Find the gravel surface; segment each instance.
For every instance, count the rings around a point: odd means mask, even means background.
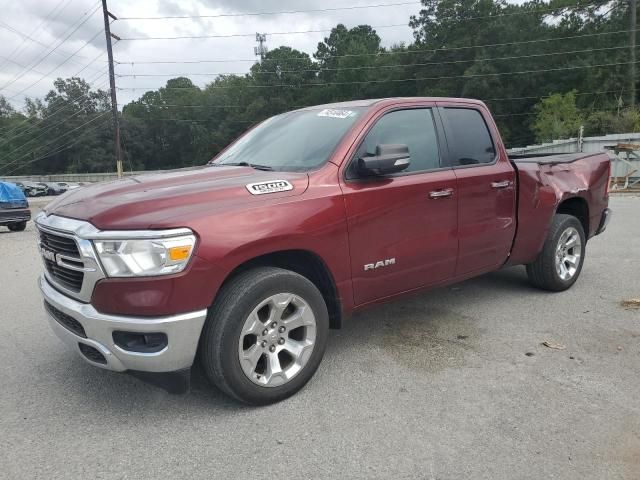
[[[287,401],[263,409],[238,406],[208,384],[196,370],[190,394],[173,396],[132,377],[91,367],[56,339],[46,323],[35,279],[42,268],[36,250],[33,222],[20,234],[0,228],[0,246],[5,258],[0,275],[0,478],[169,478],[243,478],[518,479],[640,479],[640,310],[622,308],[620,301],[640,297],[640,197],[616,197],[610,201],[615,214],[607,232],[588,243],[586,264],[578,283],[570,291],[554,295],[529,288],[523,267],[512,268],[363,312],[348,321],[342,331],[332,332],[326,356],[316,376],[302,392]],[[559,350],[541,345],[545,341],[567,347]]]

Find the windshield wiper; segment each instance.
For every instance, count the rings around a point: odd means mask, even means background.
[[[226,166],[245,166],[250,167],[257,170],[269,171],[273,171],[273,167],[265,165],[256,164],[243,161],[242,162],[230,163],[223,163],[215,164],[213,165]]]

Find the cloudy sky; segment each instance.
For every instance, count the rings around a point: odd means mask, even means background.
[[[412,31],[408,26],[409,17],[420,10],[420,1],[396,0],[152,0],[123,1],[109,0],[109,9],[120,19],[111,24],[112,33],[124,38],[218,35],[223,37],[173,40],[123,40],[114,45],[117,75],[128,75],[116,78],[120,105],[139,97],[144,91],[162,86],[170,76],[143,76],[151,74],[212,74],[192,76],[194,82],[202,86],[213,79],[215,73],[246,73],[254,61],[255,32],[267,33],[267,47],[286,45],[311,54],[333,26],[340,22],[350,27],[360,24],[374,25],[385,46],[400,42],[412,42]],[[40,97],[51,89],[53,78],[80,75],[97,88],[108,87],[106,55],[101,4],[99,0],[5,0],[0,3],[0,92],[19,108],[23,106],[25,96]],[[209,18],[199,18],[151,20],[125,19],[135,17],[198,16],[214,16]],[[221,60],[217,62],[193,64],[144,64],[140,62]],[[263,15],[245,15],[249,13],[323,9],[327,11]],[[388,7],[341,9],[349,6],[394,4]],[[309,31],[314,33],[282,34],[277,32]]]

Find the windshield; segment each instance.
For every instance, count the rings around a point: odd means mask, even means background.
[[[319,167],[326,162],[340,141],[363,111],[363,107],[352,107],[344,109],[319,109],[288,112],[268,119],[242,137],[213,161],[213,165],[234,165],[238,164],[283,171],[305,171]]]

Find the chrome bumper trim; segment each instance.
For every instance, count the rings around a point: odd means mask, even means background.
[[[82,338],[61,325],[50,313],[46,312],[51,327],[58,337],[76,351],[84,360],[93,365],[115,371],[134,370],[152,372],[170,372],[192,367],[201,332],[207,313],[207,309],[177,315],[158,317],[136,317],[100,314],[92,305],[80,302],[64,295],[53,288],[42,275],[39,279],[39,285],[45,300],[62,312],[72,317],[82,325],[88,338]],[[126,351],[115,345],[112,336],[114,330],[134,332],[158,332],[167,334],[168,346],[161,351],[153,353],[143,353]],[[102,353],[106,360],[106,364],[94,363],[79,352],[79,343],[89,345]]]

